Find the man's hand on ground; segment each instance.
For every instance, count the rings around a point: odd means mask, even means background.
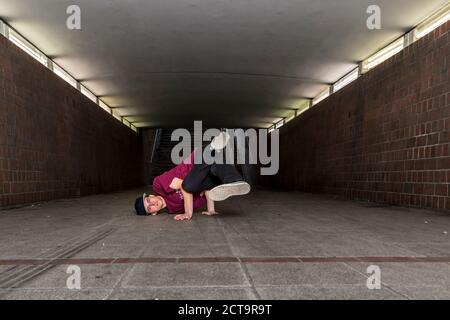
[[[180,215],[176,215],[174,218],[175,220],[180,221],[186,220],[190,220],[192,219],[192,215],[184,214],[178,214]]]
[[[220,213],[213,211],[206,211],[202,212],[203,215],[210,216],[217,215]]]

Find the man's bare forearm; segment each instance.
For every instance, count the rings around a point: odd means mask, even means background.
[[[182,188],[181,189],[183,195],[184,203],[184,207],[185,213],[188,218],[191,218],[193,214],[193,194],[189,193]]]
[[[207,208],[208,212],[215,212],[215,206],[214,201],[210,199],[209,195],[209,191],[208,191],[204,193],[206,194],[205,195],[207,200]]]

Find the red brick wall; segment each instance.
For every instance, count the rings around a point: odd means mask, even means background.
[[[356,81],[309,110],[280,129],[280,171],[278,176],[261,179],[263,184],[286,189],[294,189],[308,192],[333,194],[352,199],[361,199],[399,205],[432,208],[450,208],[450,67],[449,22],[361,77]]]
[[[113,191],[138,186],[148,182],[144,176],[144,166],[141,137],[112,117],[72,87],[0,35],[0,206],[2,207],[68,197]]]

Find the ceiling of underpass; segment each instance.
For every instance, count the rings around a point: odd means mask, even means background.
[[[0,0],[0,17],[44,52],[108,104],[138,126],[164,127],[189,126],[195,120],[203,120],[207,126],[222,127],[265,127],[285,116],[305,98],[312,98],[325,88],[325,84],[334,82],[357,66],[358,62],[397,38],[420,22],[424,18],[447,1],[441,0],[182,0]],[[74,3],[81,7],[82,31],[71,31],[66,28],[66,8]],[[373,3],[381,7],[382,30],[371,30],[366,27],[367,7]]]

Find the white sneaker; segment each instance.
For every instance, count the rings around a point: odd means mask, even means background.
[[[213,150],[219,151],[225,148],[229,141],[231,137],[230,136],[227,132],[222,132],[214,138],[210,145]]]
[[[216,187],[209,191],[209,198],[214,201],[223,201],[227,199],[232,196],[244,195],[248,194],[251,190],[251,188],[249,184],[243,181],[242,181],[232,183],[220,185]]]

